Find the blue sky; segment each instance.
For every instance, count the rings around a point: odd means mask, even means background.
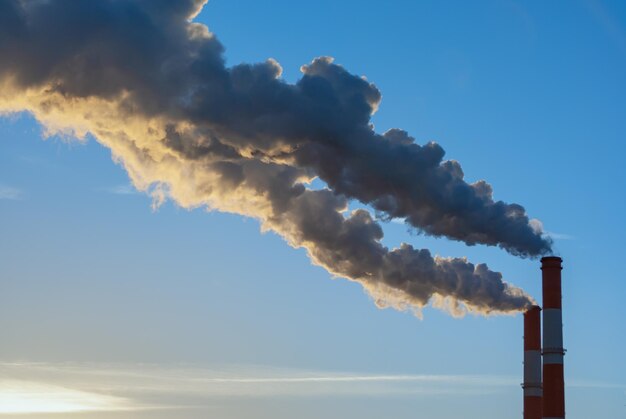
[[[273,233],[260,233],[258,222],[233,215],[183,209],[170,202],[153,211],[150,197],[134,191],[123,168],[94,139],[42,138],[42,128],[27,114],[0,118],[0,357],[4,395],[14,381],[108,396],[101,404],[122,407],[111,413],[91,399],[92,411],[75,417],[108,417],[195,418],[211,412],[225,418],[412,417],[452,418],[521,417],[522,316],[452,318],[436,309],[425,309],[423,321],[407,313],[377,309],[358,284],[334,278]],[[212,0],[196,20],[207,25],[226,47],[227,64],[277,59],[288,82],[299,79],[299,67],[317,56],[329,55],[352,72],[364,75],[381,90],[384,98],[373,120],[378,133],[397,126],[406,130],[421,144],[434,139],[446,149],[447,158],[459,160],[469,181],[484,179],[493,185],[496,199],[523,204],[554,235],[557,253],[564,258],[563,293],[567,417],[623,417],[626,407],[626,364],[622,358],[626,341],[623,268],[626,169],[623,163],[626,103],[626,6],[619,1],[527,2],[506,1],[456,2],[305,2],[274,0],[270,6],[261,2]],[[506,279],[540,299],[539,261],[515,258],[501,250],[424,237],[393,221],[384,225],[386,246],[407,242],[443,256],[466,256],[503,273]],[[173,390],[218,377],[231,380],[230,384],[200,387],[197,392]],[[287,380],[270,387],[260,379]],[[43,412],[24,417],[53,417]]]

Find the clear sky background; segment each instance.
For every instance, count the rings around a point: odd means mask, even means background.
[[[111,160],[110,152],[92,140],[42,139],[41,129],[29,115],[0,117],[0,417],[12,400],[26,400],[43,411],[23,417],[54,418],[49,412],[86,408],[76,418],[415,418],[520,418],[522,410],[522,316],[452,318],[436,309],[425,309],[423,321],[408,313],[377,309],[358,284],[331,278],[325,270],[311,265],[303,250],[293,250],[276,235],[260,233],[258,222],[237,216],[182,209],[170,202],[153,212],[150,198],[133,190],[122,167]],[[373,120],[379,133],[394,127],[406,129],[420,144],[434,139],[462,164],[468,180],[485,179],[493,185],[496,199],[520,203],[550,231],[564,260],[563,299],[567,415],[571,419],[626,417],[626,286],[624,269],[626,192],[626,2],[605,0],[440,2],[430,1],[291,1],[212,0],[198,18],[225,44],[228,65],[274,58],[283,66],[286,81],[299,79],[299,67],[317,56],[330,55],[352,72],[364,75],[383,92],[383,101]],[[540,273],[538,260],[518,259],[501,250],[424,237],[395,222],[385,224],[385,244],[394,247],[405,241],[443,256],[466,256],[504,273],[506,279],[540,299]],[[35,393],[48,395],[45,401],[32,398]]]

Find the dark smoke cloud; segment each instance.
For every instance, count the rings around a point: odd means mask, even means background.
[[[344,216],[349,198],[369,204],[384,218],[401,218],[421,232],[474,244],[496,245],[518,256],[536,256],[549,252],[551,244],[521,206],[493,200],[491,186],[483,181],[468,184],[457,161],[444,161],[444,148],[433,142],[420,146],[406,132],[396,129],[378,135],[369,121],[382,99],[377,87],[322,56],[302,68],[303,77],[293,85],[280,80],[281,66],[274,61],[225,67],[222,44],[204,26],[190,21],[203,7],[204,1],[131,0],[0,0],[0,112],[30,111],[52,132],[65,132],[77,136],[90,132],[122,162],[138,189],[150,189],[157,201],[170,197],[185,207],[204,206],[258,218],[264,228],[278,232],[293,246],[306,248],[313,261],[339,276],[360,282],[380,304],[417,309],[432,301],[458,313],[462,308],[486,313],[521,310],[532,301],[525,293],[503,282],[500,274],[461,259],[433,258],[427,250],[417,250],[406,244],[391,250],[382,246],[383,229],[362,209]],[[330,189],[313,191],[304,185],[317,175]]]

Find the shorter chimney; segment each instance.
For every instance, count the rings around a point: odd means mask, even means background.
[[[523,419],[542,419],[542,382],[541,377],[542,373],[541,350],[541,320],[540,316],[541,308],[538,306],[532,306],[524,314],[524,381],[522,385],[524,394],[524,402]]]

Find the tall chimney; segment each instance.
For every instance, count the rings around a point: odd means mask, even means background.
[[[524,396],[524,402],[523,419],[542,419],[542,387],[541,376],[542,372],[541,353],[541,335],[540,314],[541,308],[538,306],[533,306],[524,313],[524,381],[522,385]]]
[[[564,384],[564,378],[563,361],[564,355],[562,330],[561,291],[561,282],[562,258],[552,256],[541,258],[542,268],[543,310],[543,419],[565,419]]]

